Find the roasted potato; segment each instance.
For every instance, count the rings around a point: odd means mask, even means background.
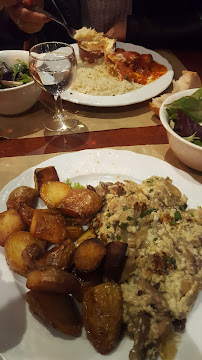
[[[2,213],[0,213],[0,245],[3,246],[4,246],[7,239],[10,235],[16,232],[21,230],[25,230],[26,226],[20,215],[16,209],[10,209]]]
[[[5,256],[7,263],[11,270],[12,270],[18,273],[23,276],[26,276],[28,269],[26,261],[23,260],[22,252],[26,249],[26,247],[34,243],[38,245],[41,249],[44,252],[46,248],[46,242],[33,236],[33,235],[28,232],[24,231],[19,231],[15,233],[11,235],[10,235],[6,242],[5,247]]]
[[[88,239],[93,238],[95,237],[95,233],[93,228],[90,228],[83,233],[83,234],[78,237],[76,242],[76,246],[78,246],[84,241]]]
[[[73,262],[73,258],[75,250],[75,246],[73,242],[69,239],[64,241],[61,245],[57,245],[51,249],[46,252],[40,259],[35,262],[34,267],[38,269],[43,270],[47,269],[51,267],[58,269],[67,270],[65,269],[69,269]]]
[[[101,269],[100,268],[95,270],[96,271],[88,272],[81,272],[75,268],[74,267],[71,271],[72,274],[74,274],[80,283],[81,287],[81,290],[82,294],[89,289],[89,287],[95,286],[102,283],[103,282],[103,278]]]
[[[71,191],[67,197],[60,202],[62,203],[58,203],[57,208],[61,213],[69,217],[82,219],[84,222],[87,221],[101,208],[102,204],[102,200],[100,196],[94,191],[87,189],[79,188],[81,189],[76,189]]]
[[[59,178],[56,170],[54,166],[48,166],[50,167],[40,168],[35,169],[34,174],[35,187],[38,193],[40,192],[41,185],[49,181],[59,181]]]
[[[59,243],[65,240],[67,235],[66,226],[66,224],[63,216],[57,211],[56,211],[49,209],[35,209],[30,227],[30,232],[35,236],[40,238],[51,242],[52,243]]]
[[[98,352],[102,354],[106,354],[113,350],[119,340],[122,320],[122,298],[121,289],[119,285],[108,282],[89,288],[84,294],[84,298],[82,304],[82,310],[84,326],[89,340]]]
[[[18,211],[22,218],[25,223],[29,226],[31,225],[32,217],[33,219],[34,210],[33,208],[24,203],[20,203],[18,207]]]
[[[71,294],[81,303],[81,287],[80,283],[74,275],[60,269],[50,268],[46,270],[35,270],[28,272],[27,278],[26,287],[33,291],[48,292],[66,294]]]
[[[89,272],[97,269],[99,266],[105,255],[106,251],[104,243],[100,240],[95,238],[91,239],[86,240],[79,245],[76,249],[74,255],[74,264],[76,268],[80,271],[85,272]]]
[[[73,191],[71,187],[68,185],[64,183],[57,181],[49,181],[47,182],[42,184],[40,188],[40,196],[41,198],[47,206],[47,207],[52,208],[56,208],[57,204],[59,203],[65,198]]]
[[[26,294],[25,299],[29,303],[31,310],[41,318],[46,324],[51,326],[59,331],[68,335],[76,337],[81,334],[82,324],[81,316],[75,303],[74,299],[69,295],[37,292],[35,291],[31,291]]]
[[[106,246],[106,254],[103,263],[103,273],[104,277],[108,279],[109,281],[113,281],[118,282],[120,279],[122,272],[126,259],[126,252],[128,245],[125,243],[117,241],[111,241],[113,242],[109,242]]]
[[[20,203],[24,203],[29,206],[33,208],[36,208],[38,200],[38,195],[37,190],[27,186],[21,186],[19,187],[18,187],[11,192],[6,203],[7,205],[7,209],[15,208],[17,211]]]
[[[23,250],[21,255],[24,263],[27,267],[28,271],[34,268],[36,260],[40,258],[44,253],[44,249],[42,249],[39,245],[35,243],[30,243],[32,244],[27,245],[27,247]]]
[[[67,233],[67,238],[73,240],[74,240],[78,239],[81,235],[83,231],[83,230],[82,226],[76,225],[69,225],[66,227]]]

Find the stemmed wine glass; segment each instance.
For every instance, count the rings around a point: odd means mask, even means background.
[[[44,120],[44,125],[46,129],[53,131],[66,131],[75,128],[78,124],[78,119],[72,117],[63,109],[62,104],[61,93],[65,90],[70,87],[76,76],[77,62],[73,47],[68,44],[60,42],[46,42],[35,45],[29,50],[29,64],[30,72],[35,82],[44,90],[54,95],[55,103],[55,115],[51,118]]]

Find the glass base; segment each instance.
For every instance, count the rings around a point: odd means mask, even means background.
[[[44,125],[45,128],[50,131],[55,131],[64,132],[70,130],[75,129],[79,123],[79,121],[76,115],[72,115],[63,111],[62,114],[57,114],[55,115],[51,118],[47,118],[43,121]]]

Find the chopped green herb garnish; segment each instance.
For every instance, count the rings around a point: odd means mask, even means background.
[[[175,221],[173,220],[171,220],[170,223],[170,225],[175,225]]]
[[[179,208],[180,210],[184,212],[185,210],[184,205],[180,205]]]
[[[168,254],[167,258],[167,262],[171,265],[172,263],[172,259]]]
[[[175,268],[173,269],[177,269],[176,261],[175,258],[168,255],[167,258],[167,260],[168,264],[173,266]]]
[[[153,208],[152,208],[150,209],[149,209],[145,211],[143,211],[140,215],[141,218],[145,217],[147,215],[153,213],[151,212],[156,212],[157,210]]]
[[[152,187],[149,191],[149,193],[153,192],[154,190]]]
[[[192,213],[189,214],[191,215],[189,216],[194,217],[194,214]]]
[[[108,213],[107,216],[110,217],[111,217],[111,213]]]
[[[135,226],[138,226],[139,224],[138,220],[135,221]]]
[[[116,235],[116,239],[119,240],[121,240],[121,237],[118,235]]]
[[[130,209],[132,208],[128,206],[124,206],[123,209],[123,211],[125,211],[129,209]]]
[[[151,229],[153,227],[150,225],[149,224],[148,229]]]
[[[125,79],[128,80],[129,76],[128,77],[126,74]]]
[[[72,187],[72,189],[85,188],[85,186],[81,185],[79,182],[75,183],[72,185],[72,183],[67,177],[66,184]]]
[[[179,211],[176,210],[174,216],[175,221],[178,221],[182,219],[182,217]]]
[[[121,222],[123,223],[121,223],[117,226],[122,229],[126,230],[129,225],[126,221],[126,223]]]
[[[107,229],[109,229],[111,226],[112,225],[107,225]]]
[[[155,241],[159,239],[157,238],[156,236],[153,240]]]
[[[129,216],[128,215],[126,219],[130,221],[134,219],[133,218]]]
[[[152,183],[153,181],[153,179],[147,179],[146,182],[148,183]]]

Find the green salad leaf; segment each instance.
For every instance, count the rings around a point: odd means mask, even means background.
[[[17,58],[17,63],[13,65],[12,70],[13,68],[13,78],[14,80],[18,80],[17,77],[18,79],[18,74],[26,74],[30,76],[28,64],[18,59]]]
[[[202,123],[202,87],[200,87],[196,92],[189,96],[186,96],[179,99],[170,104],[167,104],[167,112],[170,119],[171,120],[173,120],[177,118],[177,114],[179,110],[183,112],[186,115],[192,120],[198,123]]]
[[[84,188],[86,187],[82,185],[78,182],[73,184],[72,183],[67,177],[66,184],[72,187],[72,189],[75,189]]]

